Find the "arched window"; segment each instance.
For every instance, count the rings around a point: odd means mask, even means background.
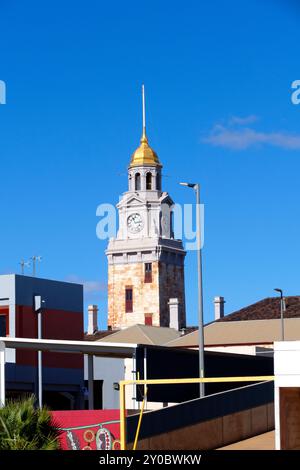
[[[152,173],[150,172],[149,171],[146,175],[146,188],[147,190],[151,190],[152,188]]]
[[[161,174],[158,172],[156,176],[156,190],[160,191],[161,189]]]
[[[135,190],[137,191],[141,190],[141,177],[140,173],[136,173],[135,178]]]
[[[172,209],[170,212],[170,238],[174,238],[174,213]]]
[[[162,212],[160,209],[159,218],[159,234],[161,237],[162,231]]]

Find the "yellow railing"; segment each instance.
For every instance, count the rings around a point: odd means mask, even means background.
[[[120,381],[120,432],[121,450],[126,450],[126,385],[150,385],[181,384],[211,383],[232,382],[252,382],[269,381],[274,380],[275,376],[246,376],[244,377],[228,377],[206,378],[198,378],[176,379],[160,379],[138,380],[132,380]],[[143,406],[142,406],[134,446],[136,448],[143,412]]]
[[[140,412],[139,419],[136,432],[135,438],[133,446],[133,450],[135,451],[137,446],[138,439],[141,426],[144,409],[147,396],[147,388],[146,390],[143,399],[143,400]]]

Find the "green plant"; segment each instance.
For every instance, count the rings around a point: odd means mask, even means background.
[[[9,401],[6,406],[0,409],[0,450],[55,450],[59,449],[59,439],[60,431],[54,422],[48,409],[44,407],[41,409],[35,407],[35,398],[33,394],[26,399]]]

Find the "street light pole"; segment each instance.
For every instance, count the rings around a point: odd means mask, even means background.
[[[194,187],[196,193],[197,229],[197,256],[198,278],[198,314],[199,336],[199,372],[200,378],[204,378],[204,340],[203,317],[203,291],[202,268],[202,259],[201,236],[201,223],[200,200],[200,185],[196,184]],[[200,398],[205,396],[205,389],[204,383],[200,383]]]
[[[284,302],[283,293],[282,289],[276,288],[275,287],[275,291],[280,293],[280,308],[281,326],[281,341],[284,341],[285,336],[284,333],[284,313],[285,309]]]
[[[43,382],[42,355],[42,351],[38,349],[38,398],[39,408],[42,408],[43,404]],[[37,315],[38,337],[38,339],[42,339],[42,305],[44,302],[41,296],[39,295],[34,295],[34,309]]]
[[[197,259],[198,281],[198,321],[199,353],[199,377],[204,379],[204,345],[203,310],[203,291],[202,268],[202,258],[201,235],[201,223],[200,200],[200,185],[192,183],[179,183],[183,186],[191,187],[195,190],[196,196],[196,221],[197,243]],[[204,383],[200,383],[199,386],[200,398],[205,397],[205,388]]]

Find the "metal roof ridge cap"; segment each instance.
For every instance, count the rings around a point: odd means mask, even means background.
[[[142,326],[146,326],[144,325],[137,324],[134,326],[137,326],[141,332],[144,337],[150,341],[152,345],[156,345],[155,344],[150,337],[146,335],[146,334],[141,327]]]

